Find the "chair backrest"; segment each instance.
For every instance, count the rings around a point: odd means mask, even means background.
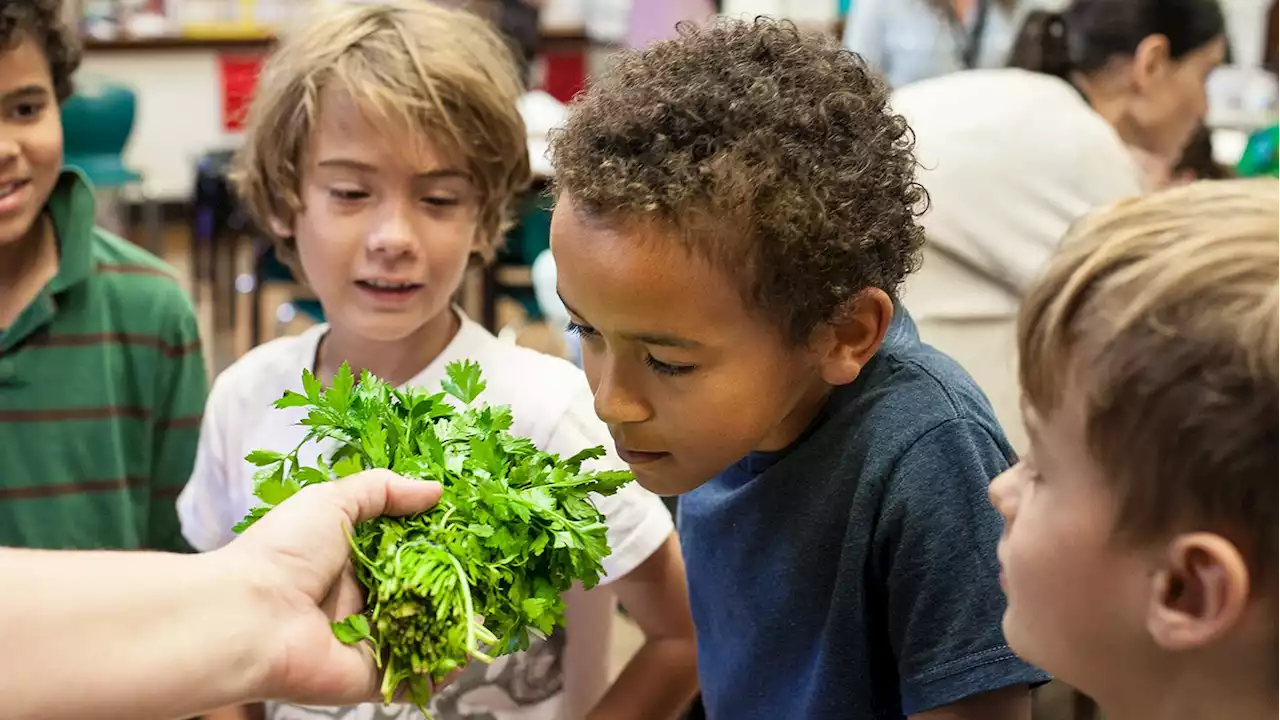
[[[136,112],[136,94],[128,87],[119,83],[91,78],[78,78],[75,93],[62,104],[61,115],[64,134],[65,164],[79,167],[86,172],[95,185],[113,186],[136,180],[137,174],[124,168],[122,156],[133,129]]]
[[[1274,124],[1267,128],[1256,131],[1251,135],[1236,169],[1238,174],[1245,177],[1280,177],[1280,127]]]

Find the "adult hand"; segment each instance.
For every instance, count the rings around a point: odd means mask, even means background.
[[[351,565],[348,535],[353,524],[382,515],[407,515],[427,510],[439,500],[441,489],[438,483],[403,478],[388,471],[372,470],[337,481],[308,486],[270,512],[223,549],[215,551],[228,566],[251,584],[262,608],[272,618],[273,636],[262,640],[270,643],[261,697],[315,705],[347,705],[379,698],[380,678],[370,650],[365,644],[347,646],[335,639],[330,624],[362,609],[365,600]]]

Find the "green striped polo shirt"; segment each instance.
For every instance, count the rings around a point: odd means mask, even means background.
[[[59,266],[55,277],[0,335],[0,545],[44,548],[189,550],[180,532],[174,501],[191,474],[208,383],[194,308],[167,265],[146,251],[94,226],[95,204],[92,187],[77,170],[63,172],[46,206],[59,238]]]

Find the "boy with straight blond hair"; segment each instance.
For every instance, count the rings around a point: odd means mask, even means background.
[[[1280,186],[1273,180],[1204,182],[1121,203],[1081,220],[1025,302],[1019,319],[1020,373],[1031,453],[991,485],[990,498],[1007,520],[999,551],[1008,602],[1003,628],[1013,650],[1096,699],[1107,719],[1277,718],[1277,554],[1278,316]]]
[[[461,10],[410,0],[328,10],[287,38],[263,71],[234,181],[251,213],[319,298],[328,321],[298,336],[281,338],[250,351],[216,380],[205,417],[196,468],[178,504],[184,533],[197,549],[210,550],[231,540],[233,525],[253,506],[253,468],[242,460],[255,447],[287,451],[304,437],[299,415],[270,409],[271,400],[299,387],[303,368],[330,379],[344,361],[396,385],[438,385],[449,361],[476,360],[485,371],[487,402],[512,406],[515,432],[547,451],[573,454],[585,447],[610,444],[607,429],[594,415],[590,391],[583,373],[562,360],[501,342],[452,305],[470,263],[492,257],[516,194],[530,182],[525,129],[516,105],[523,88],[505,41],[481,18]],[[436,719],[660,718],[674,716],[695,692],[694,645],[681,557],[668,512],[657,497],[634,485],[596,503],[608,519],[611,553],[604,561],[606,577],[600,589],[566,595],[567,627],[522,653],[471,667],[430,704]],[[608,639],[615,594],[646,635],[644,646],[610,687],[608,681]],[[273,704],[266,709],[269,718],[417,718],[408,706],[319,709]],[[301,451],[304,463],[333,448],[314,443]],[[613,453],[601,463],[624,467]]]

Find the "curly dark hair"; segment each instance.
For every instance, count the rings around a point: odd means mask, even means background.
[[[924,234],[916,221],[928,197],[915,179],[914,138],[904,119],[887,110],[888,88],[857,56],[826,35],[801,31],[789,22],[760,18],[753,21],[721,19],[701,27],[681,25],[678,39],[652,44],[642,52],[621,56],[610,74],[598,80],[574,102],[569,120],[550,140],[556,194],[568,194],[577,210],[610,224],[653,223],[672,231],[694,252],[739,275],[747,301],[778,322],[794,342],[803,342],[818,324],[836,320],[860,291],[873,286],[893,295],[906,275],[917,267]]]
[[[41,47],[49,63],[56,97],[59,103],[65,101],[73,92],[72,76],[79,66],[81,59],[81,47],[74,30],[66,25],[61,18],[61,0],[4,0],[0,5],[0,51],[12,50],[23,38],[29,38]]]

